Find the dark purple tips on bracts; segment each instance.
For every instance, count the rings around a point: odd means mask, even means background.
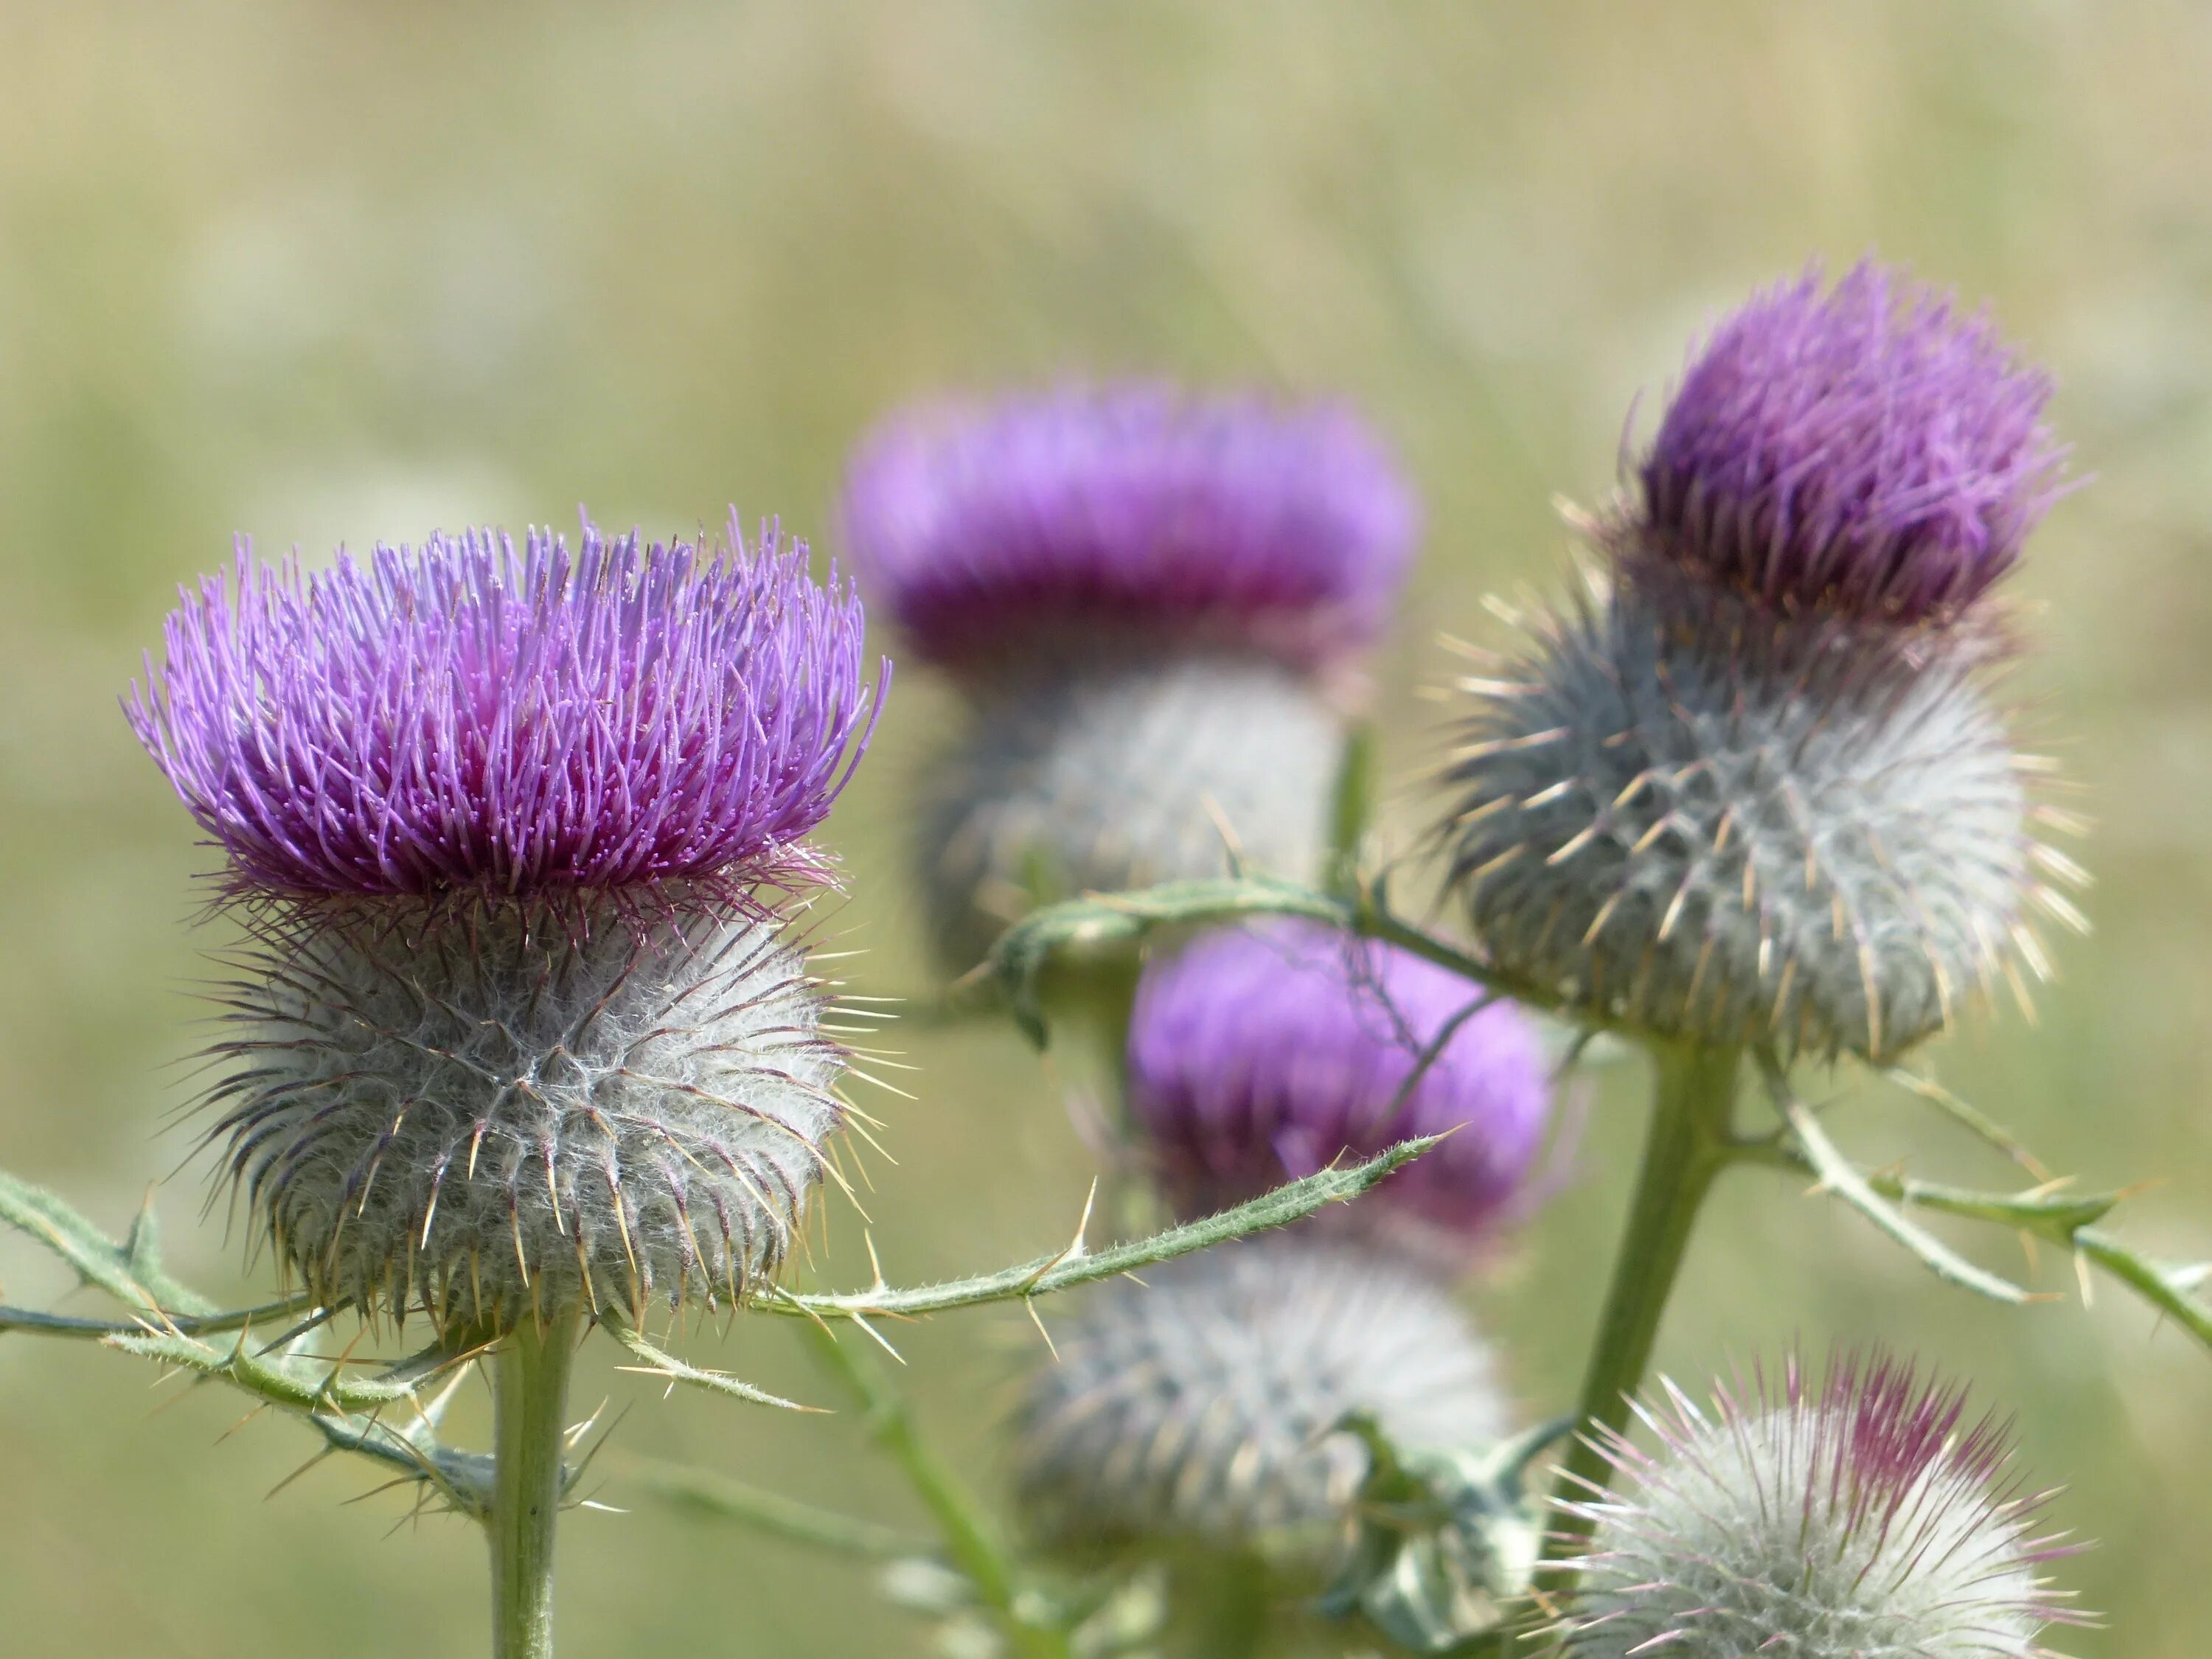
[[[2017,560],[2024,540],[2058,492],[2063,452],[2041,423],[2051,382],[2014,356],[1984,315],[1960,316],[1949,295],[1865,261],[1825,294],[1818,269],[1755,298],[1722,324],[1693,361],[1639,470],[1646,550],[1781,607],[1911,622],[1951,617],[1994,584]]]
[[[1365,1158],[1407,1138],[1447,1133],[1447,1138],[1360,1202],[1472,1239],[1517,1212],[1546,1132],[1552,1102],[1547,1062],[1532,1020],[1515,1006],[1498,1001],[1466,1013],[1482,994],[1450,973],[1409,954],[1308,923],[1285,921],[1212,933],[1146,970],[1136,997],[1128,1049],[1131,1106],[1170,1200],[1186,1214],[1212,1211],[1346,1158]],[[1451,1022],[1462,1021],[1425,1071],[1407,1089],[1428,1048]]]
[[[587,525],[573,554],[561,538],[533,532],[521,550],[502,533],[479,531],[340,560],[327,571],[257,564],[242,544],[234,572],[188,592],[166,627],[167,659],[128,702],[134,728],[200,823],[227,854],[236,886],[289,896],[428,895],[454,889],[517,895],[685,880],[746,882],[802,873],[810,862],[798,842],[824,817],[864,745],[873,700],[864,685],[863,610],[848,586],[811,580],[805,544],[769,532],[748,552],[732,516],[727,548],[607,537]]]
[[[1251,395],[1206,397],[1145,384],[1064,389],[989,403],[926,405],[893,418],[864,442],[852,467],[842,510],[846,540],[860,573],[925,655],[952,665],[988,654],[1042,623],[1218,631],[1304,661],[1322,659],[1370,641],[1381,629],[1407,568],[1419,524],[1415,500],[1388,452],[1364,422],[1340,405],[1278,404]]]

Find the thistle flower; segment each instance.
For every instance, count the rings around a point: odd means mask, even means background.
[[[1824,294],[1818,268],[1755,298],[1720,325],[1692,364],[1638,472],[1643,510],[1626,532],[1637,549],[1778,607],[1915,623],[1957,615],[2008,571],[2054,495],[2062,454],[2040,422],[2051,388],[2046,375],[2019,363],[1984,315],[1960,318],[1952,298],[1867,260]]]
[[[1342,1214],[1407,1241],[1460,1252],[1527,1206],[1528,1178],[1544,1139],[1551,1103],[1546,1059],[1532,1021],[1514,1005],[1485,998],[1456,976],[1409,953],[1302,921],[1213,932],[1147,968],[1138,990],[1128,1042],[1128,1103],[1157,1177],[1181,1216],[1208,1213],[1347,1158],[1364,1158],[1407,1138],[1441,1133],[1449,1137]]]
[[[1495,959],[1600,1016],[1673,1037],[1886,1060],[1948,1024],[1966,995],[2049,967],[2027,920],[2031,908],[2077,927],[2081,917],[2057,890],[2081,873],[2031,830],[2068,819],[2035,803],[1989,684],[2008,649],[2002,630],[1970,606],[2008,565],[2047,495],[2055,456],[2034,421],[2043,382],[2014,368],[1986,330],[1916,292],[1893,310],[1886,275],[1867,266],[1825,301],[1803,287],[1761,300],[1723,328],[1690,376],[1644,470],[1644,506],[1595,527],[1613,563],[1580,600],[1531,624],[1528,646],[1504,672],[1463,680],[1470,712],[1445,774],[1453,799],[1439,830],[1455,889]]]
[[[1334,406],[1276,406],[1251,397],[1198,398],[1159,386],[1121,386],[925,409],[893,419],[864,445],[852,467],[842,516],[854,557],[924,657],[951,672],[969,702],[968,726],[935,771],[916,848],[935,948],[950,969],[971,964],[1006,923],[1041,896],[1221,872],[1227,861],[1224,830],[1257,865],[1303,873],[1318,864],[1341,743],[1349,665],[1382,627],[1411,555],[1416,510],[1385,453],[1357,419]]]
[[[1370,1413],[1395,1444],[1443,1449],[1481,1446],[1503,1436],[1508,1423],[1487,1348],[1433,1279],[1394,1255],[1346,1241],[1303,1234],[1227,1243],[1146,1270],[1146,1283],[1117,1279],[1093,1291],[1073,1321],[1055,1326],[1054,1358],[1033,1374],[1017,1417],[1017,1478],[1021,1497],[1042,1533],[1066,1546],[1146,1540],[1325,1553],[1365,1474],[1367,1455],[1356,1437],[1338,1428],[1348,1413]]]
[[[843,1114],[824,992],[774,902],[827,871],[801,839],[824,817],[866,743],[860,608],[847,589],[811,583],[804,544],[769,535],[748,553],[732,519],[728,550],[606,538],[587,525],[574,556],[560,538],[475,532],[340,561],[326,572],[256,565],[242,545],[234,572],[189,592],[167,627],[167,662],[129,702],[132,726],[227,860],[226,890],[246,921],[248,947],[230,988],[213,1139],[283,1262],[324,1304],[405,1313],[419,1303],[447,1329],[696,1296],[732,1297],[781,1262]]]
[[[1663,1403],[1638,1409],[1662,1447],[1648,1456],[1621,1435],[1607,1435],[1604,1451],[1619,1475],[1613,1490],[1567,1507],[1596,1526],[1562,1642],[1574,1659],[1616,1659],[1659,1650],[1682,1659],[1735,1659],[1750,1652],[1815,1659],[2035,1659],[2045,1626],[2082,1621],[2040,1576],[2045,1562],[2070,1552],[2038,1531],[2045,1494],[2025,1492],[2011,1473],[2009,1431],[1992,1419],[1966,1419],[1964,1391],[1924,1381],[1908,1365],[1879,1356],[1832,1360],[1822,1387],[1809,1388],[1793,1359],[1776,1389],[1759,1379],[1744,1398],[1717,1386],[1710,1415],[1669,1382]]]

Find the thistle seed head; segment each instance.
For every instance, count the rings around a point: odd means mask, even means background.
[[[979,962],[1005,927],[1038,900],[1227,873],[1238,855],[1255,868],[1301,878],[1316,872],[1326,843],[1328,806],[1343,744],[1342,717],[1305,678],[1273,659],[1249,653],[1074,651],[979,682],[963,736],[933,773],[915,850],[934,953],[950,972]]]
[[[825,994],[799,945],[773,919],[690,894],[654,912],[625,911],[603,895],[562,905],[478,897],[338,903],[259,918],[246,973],[228,992],[228,1074],[213,1091],[228,1171],[286,1269],[325,1306],[406,1315],[420,1306],[441,1329],[509,1328],[524,1316],[617,1313],[635,1323],[651,1304],[732,1305],[786,1257],[845,1110],[834,1091],[842,1050],[824,1030]]]
[[[1146,1269],[1145,1284],[1124,1279],[1097,1287],[1072,1321],[1055,1322],[1056,1359],[1039,1364],[1018,1414],[1017,1470],[1021,1497],[1042,1532],[1062,1545],[1183,1541],[1224,1547],[1264,1543],[1326,1554],[1364,1476],[1367,1455],[1356,1437],[1336,1428],[1349,1413],[1370,1413],[1393,1442],[1408,1447],[1477,1447],[1498,1438],[1509,1426],[1488,1350],[1429,1275],[1388,1254],[1339,1239],[1280,1236],[1226,1244]]]
[[[1358,1200],[1323,1212],[1315,1220],[1376,1231],[1463,1259],[1467,1247],[1523,1212],[1552,1107],[1548,1065],[1533,1022],[1522,1010],[1409,953],[1304,921],[1217,930],[1146,968],[1135,1000],[1128,1043],[1129,1104],[1158,1179],[1182,1217],[1209,1213],[1343,1160],[1364,1159],[1407,1139],[1443,1133],[1448,1138]]]
[[[1179,637],[1265,650],[1307,667],[1358,648],[1379,633],[1407,568],[1419,521],[1413,498],[1386,449],[1359,418],[1335,404],[1274,404],[1255,395],[1205,396],[1139,383],[1066,388],[988,403],[935,404],[895,416],[863,443],[851,468],[842,514],[846,541],[864,575],[925,658],[957,670],[985,665],[1043,628]]]
[[[1620,1659],[1650,1652],[1695,1659],[2045,1659],[2038,1635],[2050,1624],[2082,1622],[2040,1576],[2048,1560],[2071,1552],[2039,1532],[2044,1495],[2025,1492],[2010,1473],[2009,1432],[1993,1419],[1965,1417],[1965,1391],[1924,1382],[1907,1364],[1879,1357],[1832,1360],[1823,1386],[1809,1387],[1792,1360],[1776,1387],[1760,1379],[1742,1397],[1717,1386],[1710,1414],[1671,1384],[1639,1414],[1661,1443],[1655,1457],[1614,1434],[1605,1447],[1618,1474],[1613,1490],[1566,1507],[1596,1527],[1561,1640],[1573,1659]]]
[[[2078,924],[2078,913],[2038,872],[2065,882],[2079,872],[2031,837],[2027,770],[1985,690],[1993,646],[1981,631],[1875,629],[1821,617],[1790,617],[1680,572],[1646,568],[1536,623],[1518,662],[1499,677],[1465,681],[1469,710],[1444,775],[1452,799],[1439,831],[1454,888],[1482,943],[1500,964],[1555,988],[1566,1003],[1632,1028],[1720,1044],[1768,1043],[1782,1053],[1887,1059],[1948,1024],[1966,998],[2006,976],[2025,999],[2017,963],[2048,972],[2028,907]]]
[[[1617,530],[1623,551],[1675,566],[1774,608],[1906,624],[1954,619],[2015,563],[2025,538],[2056,496],[2063,453],[2040,422],[2051,390],[2048,377],[2017,360],[1984,315],[1960,316],[1952,297],[1868,260],[1825,293],[1819,269],[1756,297],[1722,324],[1695,357],[1636,474],[1642,500]]]

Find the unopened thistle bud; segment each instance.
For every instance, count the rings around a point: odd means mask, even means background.
[[[952,673],[970,703],[966,730],[936,768],[917,845],[933,945],[947,968],[967,968],[1035,897],[1223,872],[1231,839],[1257,866],[1304,875],[1318,864],[1341,744],[1349,662],[1382,629],[1411,553],[1416,509],[1389,459],[1362,423],[1334,406],[1274,406],[1253,398],[1195,398],[1154,386],[1069,390],[981,406],[933,406],[894,419],[867,441],[853,464],[842,522],[855,559],[921,655]]]
[[[1462,682],[1472,703],[1448,771],[1453,804],[1440,830],[1453,884],[1487,951],[1573,1005],[1633,1028],[1719,1044],[1768,1042],[1782,1052],[1887,1059],[1948,1025],[1966,996],[2048,968],[2028,911],[2080,922],[2056,887],[2080,878],[2072,864],[2030,833],[2038,809],[1989,683],[2009,647],[1984,598],[2051,498],[2061,455],[2040,423],[2048,382],[2013,362],[1986,323],[1868,264],[1825,294],[1814,276],[1759,298],[1723,325],[1692,368],[1639,472],[1640,497],[1592,527],[1609,564],[1579,601],[1533,623],[1528,646],[1506,671]]]
[[[1832,1361],[1822,1387],[1811,1387],[1791,1361],[1777,1387],[1761,1380],[1742,1396],[1717,1386],[1710,1414],[1669,1383],[1661,1403],[1638,1407],[1660,1449],[1647,1455],[1624,1436],[1607,1433],[1605,1449],[1618,1474],[1613,1490],[1565,1507],[1595,1527],[1560,1637],[1572,1659],[1616,1659],[1660,1652],[1682,1659],[1731,1659],[1769,1652],[1797,1659],[2034,1659],[2047,1653],[2038,1638],[2048,1625],[2081,1621],[2041,1576],[2046,1563],[2071,1551],[2039,1529],[2045,1494],[2025,1491],[2012,1474],[2008,1430],[1992,1419],[1967,1419],[1964,1391],[1924,1382],[1908,1366],[1879,1357]]]
[[[1044,1534],[1064,1546],[1177,1541],[1225,1547],[1257,1544],[1315,1559],[1328,1553],[1365,1474],[1367,1455],[1356,1435],[1336,1431],[1349,1413],[1367,1413],[1395,1444],[1441,1449],[1485,1446],[1507,1432],[1508,1423],[1488,1349],[1433,1279],[1388,1252],[1310,1234],[1225,1244],[1145,1270],[1144,1283],[1120,1279],[1094,1291],[1073,1320],[1054,1322],[1055,1358],[1039,1363],[1018,1414],[1017,1475],[1024,1504]]]
[[[133,726],[228,863],[225,886],[250,940],[228,1004],[213,1139],[283,1265],[325,1306],[429,1315],[446,1329],[740,1295],[781,1261],[841,1121],[842,1049],[825,1025],[827,995],[775,904],[827,872],[802,838],[823,819],[865,742],[861,610],[848,591],[810,580],[804,544],[769,536],[749,554],[733,522],[726,550],[584,534],[578,550],[534,532],[524,550],[488,532],[374,552],[320,573],[252,561],[188,593],[167,625],[166,662],[130,702]]]
[[[1407,952],[1307,922],[1281,921],[1212,933],[1148,966],[1139,985],[1128,1044],[1128,1103],[1152,1172],[1177,1212],[1185,1218],[1214,1212],[1343,1160],[1364,1159],[1407,1139],[1443,1133],[1447,1139],[1357,1201],[1322,1212],[1316,1223],[1350,1225],[1449,1257],[1528,1208],[1531,1173],[1543,1143],[1552,1103],[1547,1059],[1534,1024],[1523,1011]]]

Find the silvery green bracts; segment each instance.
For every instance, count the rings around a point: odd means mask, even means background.
[[[1062,1543],[1179,1540],[1224,1546],[1273,1540],[1326,1555],[1367,1467],[1358,1439],[1330,1431],[1347,1413],[1370,1413],[1395,1442],[1411,1447],[1480,1447],[1501,1437],[1509,1424],[1488,1350],[1444,1291],[1422,1270],[1389,1254],[1337,1239],[1283,1237],[1220,1247],[1146,1271],[1146,1285],[1123,1279],[1098,1288],[1075,1317],[1054,1327],[1058,1358],[1033,1373],[1017,1419],[1017,1475],[1023,1499],[1042,1530]]]
[[[1646,1455],[1622,1434],[1604,1437],[1616,1486],[1571,1508],[1595,1522],[1591,1553],[1562,1639],[1572,1659],[1616,1659],[1662,1651],[1685,1659],[1740,1659],[1753,1653],[1787,1659],[2035,1659],[2045,1626],[2078,1621],[2040,1576],[2044,1563],[2070,1552],[2037,1530],[2043,1495],[2024,1488],[2009,1471],[2009,1432],[1992,1418],[1966,1419],[1964,1391],[1924,1381],[1900,1362],[1879,1356],[1834,1359],[1823,1384],[1811,1385],[1791,1358],[1778,1380],[1755,1378],[1747,1391],[1716,1387],[1710,1413],[1673,1386],[1639,1413],[1660,1449]]]

